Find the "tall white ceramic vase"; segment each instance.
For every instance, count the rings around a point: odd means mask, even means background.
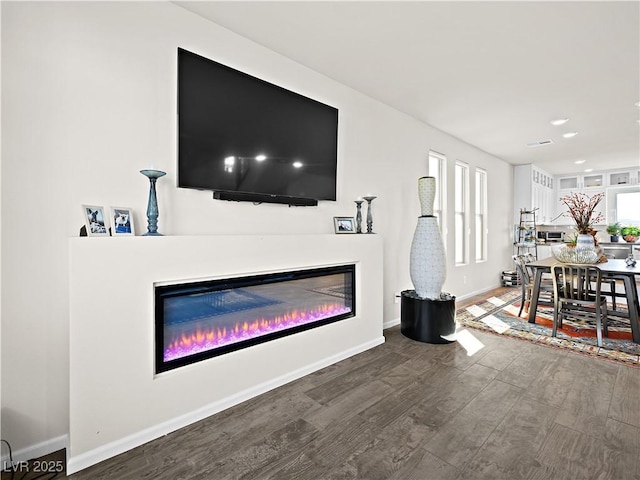
[[[417,295],[421,298],[438,299],[440,295],[442,286],[446,278],[446,258],[440,230],[438,224],[437,219],[433,214],[433,207],[436,185],[434,177],[421,177],[418,181],[418,192],[421,205],[421,212],[413,238],[410,255],[410,276]]]

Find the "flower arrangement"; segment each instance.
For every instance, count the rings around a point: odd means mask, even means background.
[[[579,234],[591,234],[595,233],[592,228],[593,224],[602,221],[605,217],[599,212],[594,215],[594,211],[597,206],[604,197],[604,193],[599,193],[591,196],[581,193],[570,193],[559,200],[566,205],[569,209],[564,216],[571,216],[575,222]]]

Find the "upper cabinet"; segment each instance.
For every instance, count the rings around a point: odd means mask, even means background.
[[[555,207],[554,202],[555,198],[554,191],[555,180],[551,174],[531,164],[514,166],[514,224],[518,223],[520,210],[535,211],[537,224],[543,224],[548,223],[552,220]]]
[[[609,171],[578,174],[567,176],[558,177],[557,182],[558,188],[556,194],[558,208],[557,215],[561,214],[566,209],[560,201],[561,198],[570,193],[575,192],[580,192],[592,196],[597,193],[606,193],[608,189],[615,187],[638,184],[640,177],[640,172],[637,170],[626,170],[618,169]],[[604,198],[596,208],[596,213],[602,213],[604,219],[595,225],[605,225],[612,222],[610,218],[611,214],[607,212],[606,205],[607,201]],[[570,218],[562,215],[553,223],[559,225],[568,225],[572,223]]]
[[[640,169],[620,169],[596,172],[587,172],[554,177],[533,164],[514,166],[514,223],[518,223],[518,216],[521,209],[529,211],[536,209],[536,219],[538,224],[573,225],[571,218],[563,214],[568,209],[559,199],[573,192],[579,192],[592,196],[598,193],[605,193],[608,189],[640,184]],[[603,199],[596,209],[596,213],[603,213],[604,219],[596,225],[605,225],[612,222],[607,219],[612,216],[606,209],[607,200]]]
[[[569,177],[558,178],[557,182],[558,186],[558,189],[563,190],[575,189],[579,188],[578,176],[571,176]]]
[[[640,181],[640,171],[634,169],[632,170],[612,170],[610,171],[568,175],[559,177],[557,179],[558,190],[579,190],[593,188],[599,188],[613,186],[638,184]]]
[[[621,170],[619,171],[614,171],[608,172],[608,186],[614,187],[615,186],[630,185],[634,185],[640,183],[640,170]]]
[[[568,190],[577,190],[593,188],[601,188],[606,186],[607,177],[602,173],[595,173],[593,174],[575,175],[563,177],[559,177],[557,181],[558,183],[558,189],[563,191]]]

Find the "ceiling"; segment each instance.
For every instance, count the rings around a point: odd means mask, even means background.
[[[640,166],[640,79],[640,2],[533,2],[479,2],[384,1],[326,2],[243,2],[178,1],[174,3],[378,100],[512,164],[533,163],[553,174]],[[552,126],[550,121],[560,117],[570,118],[563,126]],[[530,147],[526,144],[552,140],[550,145]],[[574,138],[562,138],[566,132],[579,132]],[[581,166],[573,163],[577,160],[586,160]]]

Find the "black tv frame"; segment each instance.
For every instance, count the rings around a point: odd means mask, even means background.
[[[255,80],[256,84],[272,87],[273,91],[285,92],[293,98],[298,97],[318,105],[322,105],[335,111],[335,137],[332,142],[335,147],[335,155],[332,159],[334,163],[329,163],[333,189],[331,195],[324,196],[319,192],[309,192],[310,196],[293,196],[276,192],[228,189],[218,188],[214,185],[189,185],[182,182],[180,173],[181,169],[180,146],[178,150],[178,187],[213,191],[213,199],[241,202],[250,202],[256,204],[266,203],[285,204],[290,206],[317,206],[320,200],[335,201],[337,197],[338,149],[338,109],[314,99],[285,88],[213,60],[182,48],[178,48],[178,59],[182,53],[200,58],[216,65],[226,71],[234,72],[242,78],[249,78]],[[178,130],[178,146],[181,141],[181,134]],[[178,106],[178,115],[180,115],[180,100]],[[180,77],[177,84],[180,85]],[[177,125],[180,127],[180,120]]]

